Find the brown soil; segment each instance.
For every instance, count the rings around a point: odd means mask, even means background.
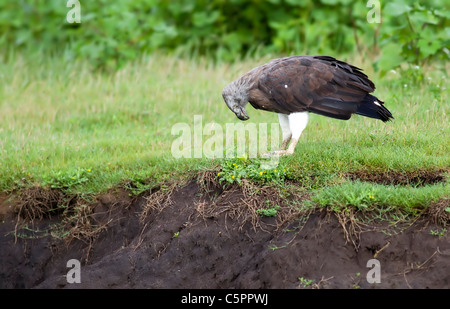
[[[450,221],[445,208],[449,206],[449,200],[442,200],[429,207],[429,212],[416,221],[393,226],[386,222],[363,223],[355,219],[357,214],[337,214],[323,210],[303,210],[295,208],[295,201],[308,198],[302,191],[279,192],[271,187],[260,187],[247,183],[224,190],[216,185],[208,173],[184,185],[166,184],[135,197],[130,197],[128,190],[118,189],[97,197],[95,201],[87,202],[78,197],[64,197],[57,193],[42,189],[35,189],[13,201],[4,195],[0,196],[0,288],[347,288],[450,288],[450,233],[441,233]],[[81,260],[81,283],[68,283],[65,276],[70,269],[65,265],[69,259]],[[366,263],[375,257],[380,263],[381,283],[369,283],[365,277],[371,269]],[[262,217],[256,210],[275,206],[280,205],[276,217]],[[45,204],[44,196],[51,205],[43,205],[47,211],[36,210],[36,200]],[[34,193],[34,199],[24,199]],[[65,208],[54,207],[63,204]]]
[[[371,171],[369,172],[362,170],[352,172],[348,172],[345,176],[352,180],[358,180],[379,183],[377,184],[392,185],[409,185],[420,186],[445,182],[445,175],[448,171],[443,169],[434,171],[425,170],[403,171]]]

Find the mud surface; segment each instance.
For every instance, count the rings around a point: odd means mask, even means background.
[[[404,171],[379,171],[375,172],[373,171],[369,172],[362,170],[360,171],[350,172],[345,175],[351,180],[358,180],[372,182],[380,184],[389,185],[409,185],[420,186],[445,182],[445,176],[446,170],[440,170],[432,171],[426,170]]]
[[[25,225],[30,205],[22,202],[21,226],[17,225],[17,207],[14,213],[6,196],[0,196],[0,288],[346,288],[450,288],[450,244],[449,233],[441,233],[444,227],[440,221],[443,207],[448,207],[448,199],[430,208],[430,215],[403,225],[390,226],[388,222],[372,222],[363,226],[357,225],[349,219],[326,211],[294,212],[287,205],[289,201],[276,201],[281,207],[276,217],[254,216],[254,207],[272,195],[271,191],[263,192],[262,199],[252,199],[251,195],[239,189],[209,192],[195,182],[170,188],[162,187],[132,198],[125,190],[116,190],[98,197],[87,206],[66,201],[77,212],[86,211],[87,216],[76,219],[56,210],[52,216],[36,214],[34,220]],[[72,258],[81,261],[81,283],[67,283],[66,275],[71,268],[65,264]],[[375,258],[379,261],[380,283],[368,283],[367,276],[375,277],[374,265],[367,266],[368,261]],[[61,225],[62,215],[72,219]],[[64,237],[69,231],[72,237]]]

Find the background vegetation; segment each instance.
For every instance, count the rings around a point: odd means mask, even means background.
[[[71,7],[66,8],[67,0],[23,0],[13,1],[1,0],[0,5],[0,46],[10,49],[40,49],[46,52],[62,52],[65,59],[72,60],[78,57],[89,60],[96,67],[113,69],[145,53],[150,53],[156,50],[180,53],[194,57],[204,55],[216,60],[234,61],[244,56],[261,56],[269,53],[284,54],[324,54],[345,55],[357,52],[362,55],[380,55],[374,58],[376,67],[387,72],[405,61],[419,65],[432,59],[449,60],[450,32],[450,19],[449,2],[445,0],[416,1],[412,0],[377,1],[325,0],[316,1],[310,0],[179,0],[175,1],[153,0],[79,1],[81,8],[81,23],[68,23],[66,17]],[[373,11],[378,2],[381,6],[380,23],[369,23],[367,19],[376,17]]]

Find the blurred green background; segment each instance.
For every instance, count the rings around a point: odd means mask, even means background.
[[[411,0],[352,1],[348,0],[269,0],[265,1],[253,0],[95,0],[70,1],[66,0],[0,0],[0,49],[5,56],[16,50],[29,50],[60,55],[69,61],[75,58],[85,58],[96,68],[116,69],[143,54],[151,53],[156,50],[191,57],[203,56],[218,61],[232,61],[247,57],[258,57],[271,53],[279,55],[304,54],[329,54],[336,57],[356,53],[363,54],[373,58],[374,69],[385,72],[405,62],[419,65],[434,59],[448,61],[450,57],[450,0],[415,1]],[[81,23],[69,23],[66,18],[73,2],[81,5]],[[381,8],[381,23],[369,23],[367,18],[376,18],[377,5]]]

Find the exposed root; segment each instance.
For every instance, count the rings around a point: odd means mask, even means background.
[[[207,170],[209,171],[202,171],[197,173],[196,180],[202,190],[209,193],[217,191],[222,189],[221,186],[217,177],[217,171],[211,170]]]
[[[97,224],[93,217],[93,207],[80,202],[71,209],[71,213],[66,215],[62,222],[61,227],[60,234],[55,234],[58,230],[52,234],[56,238],[63,238],[68,246],[72,240],[77,239],[89,244],[86,251],[85,262],[88,262],[90,253],[93,246],[102,231],[106,230],[113,220],[111,219],[103,223]]]
[[[68,197],[59,190],[53,189],[48,189],[41,187],[31,187],[20,192],[17,199],[16,210],[18,217],[27,221],[40,220],[44,218],[50,217],[53,215],[62,213],[63,211],[69,204],[73,197]]]
[[[438,253],[440,254],[439,249],[438,247],[437,250],[428,258],[423,262],[421,263],[417,263],[413,264],[407,262],[408,266],[408,268],[403,271],[404,272],[397,275],[403,275],[405,282],[410,290],[411,289],[412,289],[407,279],[406,275],[411,272],[420,270],[425,271],[433,267],[433,264],[429,265],[427,265],[431,260],[432,262],[433,257]]]
[[[240,184],[233,184],[225,188],[217,197],[214,201],[199,201],[196,205],[197,214],[205,220],[218,217],[222,214],[232,219],[240,222],[241,231],[248,222],[255,231],[259,229],[266,231],[269,226],[275,227],[275,231],[280,229],[285,223],[290,222],[295,219],[306,213],[306,210],[301,210],[298,206],[303,199],[307,196],[291,189],[265,185],[261,186],[243,178]],[[264,216],[261,215],[260,209],[276,208],[276,219],[272,220],[264,220]],[[207,181],[209,191],[217,191],[217,183],[213,181]],[[283,194],[279,190],[284,190]]]
[[[50,218],[54,215],[59,215],[66,209],[74,198],[73,196],[69,197],[63,194],[60,190],[43,188],[35,186],[21,191],[16,200],[15,210],[17,214],[17,219],[14,230],[15,240],[17,243],[18,232],[20,228],[29,223],[33,226],[34,220],[41,220],[45,218]]]
[[[362,223],[356,218],[354,209],[348,208],[347,210],[340,212],[334,212],[334,213],[343,229],[344,235],[346,242],[351,242],[356,251],[358,251],[360,246],[360,236],[364,229],[365,224]]]
[[[141,224],[144,224],[145,220],[150,212],[155,211],[159,213],[167,206],[172,204],[171,197],[174,190],[178,185],[177,183],[172,183],[170,184],[162,184],[158,187],[151,190],[155,192],[153,192],[146,198],[146,202],[139,216],[139,220]]]
[[[317,283],[313,283],[311,286],[311,289],[322,289],[327,281],[328,281],[334,278],[333,276],[330,277],[326,279],[322,276],[321,280]]]
[[[56,239],[62,239],[68,246],[73,239],[78,239],[88,244],[85,260],[87,261],[92,247],[94,243],[102,231],[107,229],[112,220],[99,224],[93,217],[93,209],[94,205],[88,205],[80,198],[74,195],[68,195],[60,190],[41,187],[32,187],[22,191],[18,194],[16,207],[17,217],[14,232],[16,243],[18,237],[30,238],[50,236]],[[28,225],[34,226],[35,221],[52,218],[52,216],[61,216],[61,220],[57,223],[50,224],[43,230],[35,230]],[[24,235],[18,231],[23,229],[27,231],[28,235]]]
[[[439,224],[445,227],[450,224],[450,199],[448,198],[444,198],[432,204],[428,207],[427,212],[427,214],[431,219],[433,223]]]

